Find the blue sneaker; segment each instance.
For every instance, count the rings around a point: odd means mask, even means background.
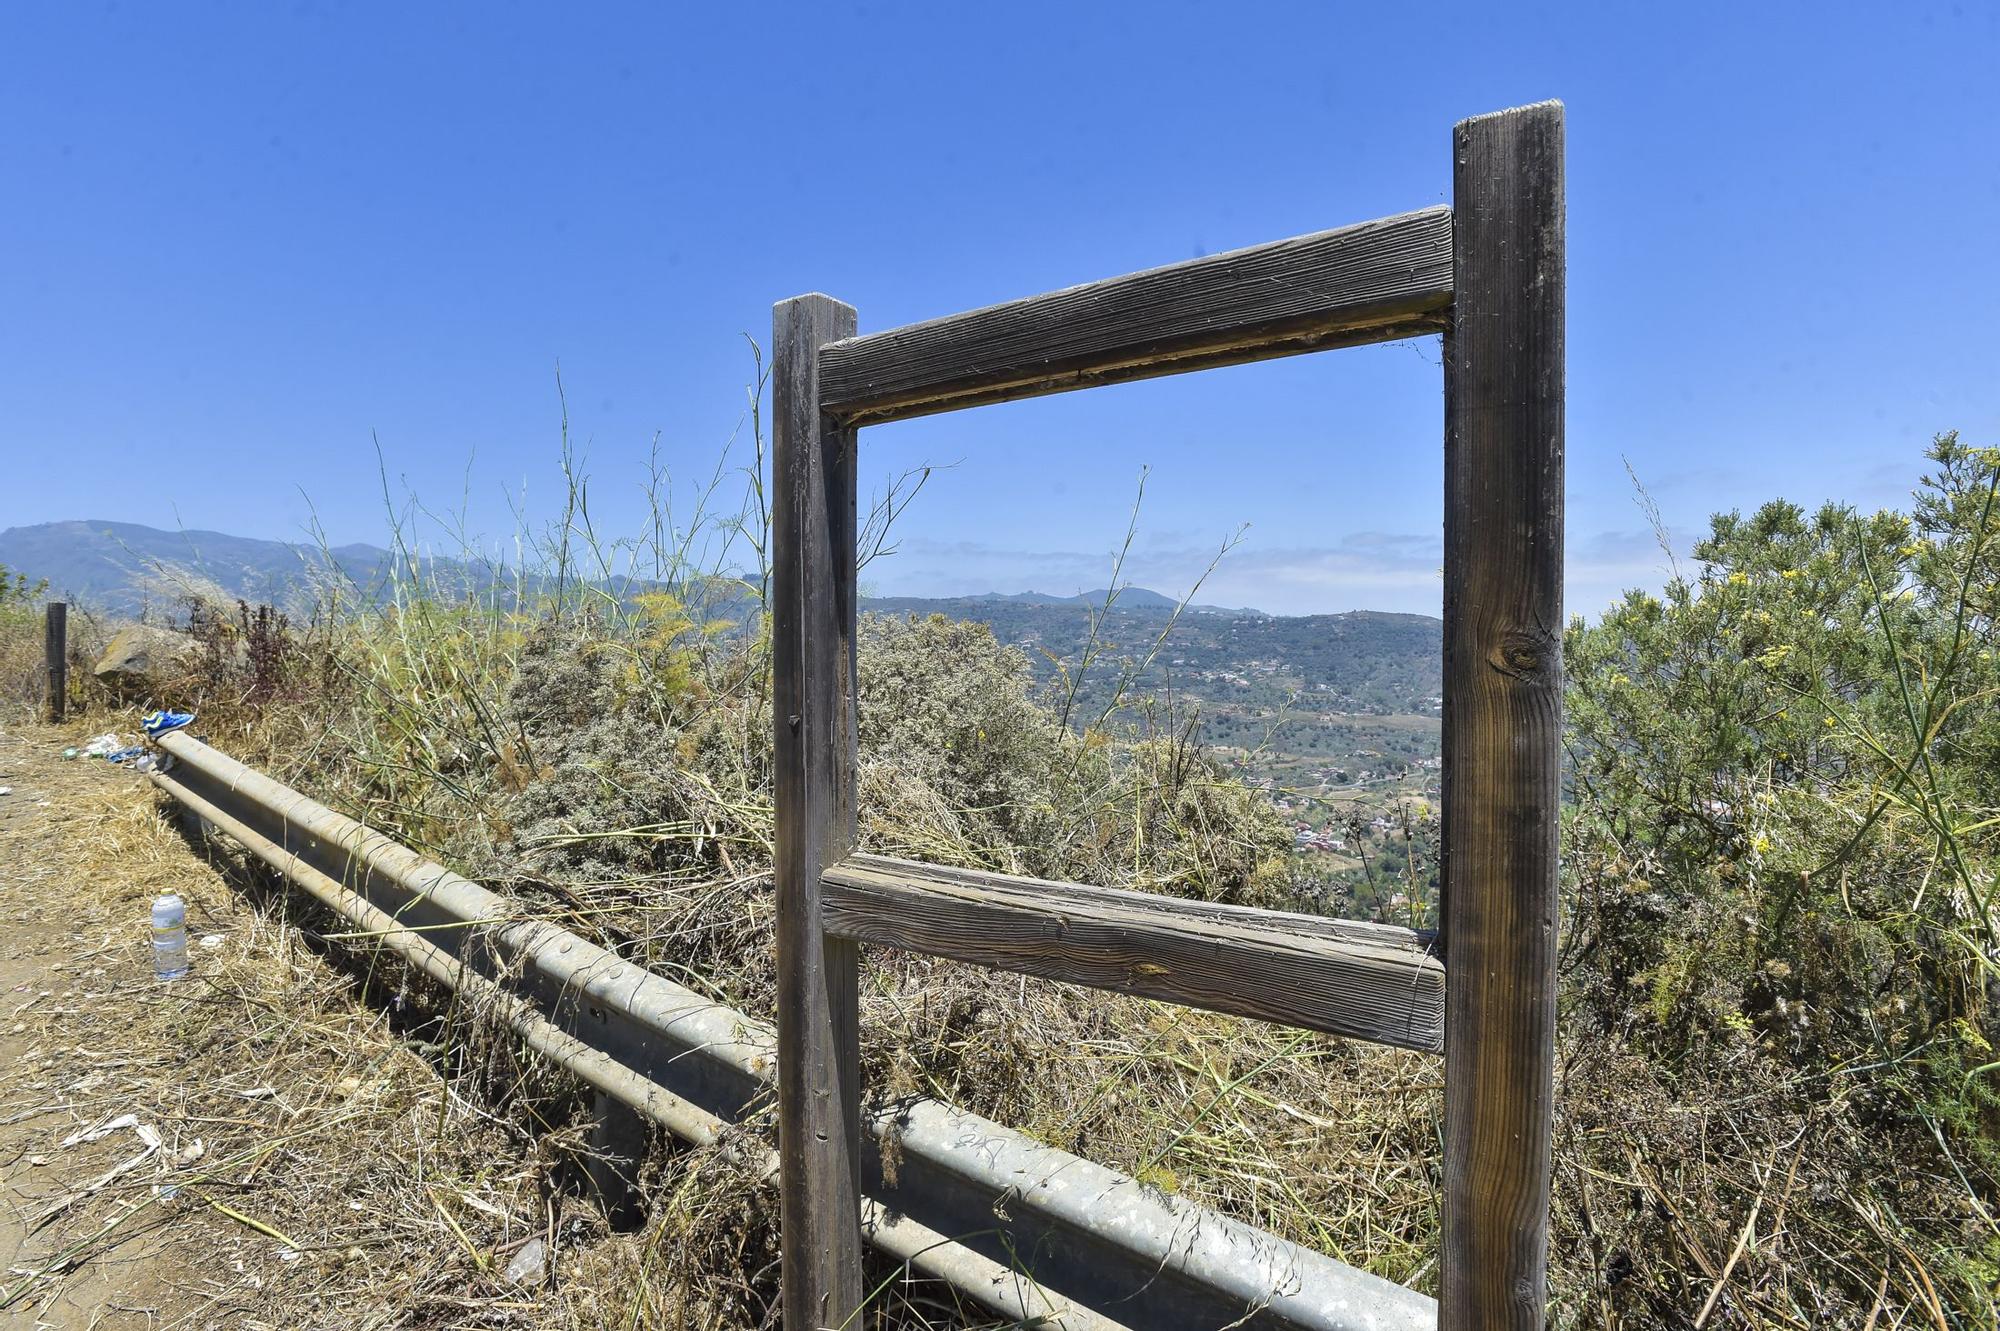
[[[185,727],[195,719],[194,713],[170,711],[152,711],[142,718],[141,727],[149,737],[156,737],[169,731]]]

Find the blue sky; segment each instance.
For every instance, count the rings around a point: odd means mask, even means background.
[[[1569,108],[1569,605],[1588,614],[1625,586],[1659,582],[1663,560],[1634,501],[1629,462],[1683,544],[1714,510],[1786,497],[1887,505],[1907,491],[1936,430],[2000,444],[2000,5],[1174,5],[9,5],[0,20],[0,439],[0,526],[88,516],[295,539],[315,513],[334,542],[385,538],[377,437],[392,478],[494,544],[556,515],[560,368],[600,530],[637,532],[652,440],[681,476],[705,475],[743,420],[750,337],[766,338],[772,301],[808,289],[850,300],[867,331],[1206,253],[1449,200],[1448,129],[1457,118],[1553,95]],[[1442,381],[1435,341],[1411,341],[998,407],[864,432],[867,484],[923,463],[947,464],[899,523],[900,549],[865,574],[875,590],[913,594],[1101,586],[1144,466],[1151,469],[1132,578],[1179,591],[1229,532],[1250,526],[1201,599],[1294,611],[1437,607]]]

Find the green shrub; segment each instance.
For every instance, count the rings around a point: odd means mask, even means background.
[[[30,581],[27,575],[0,564],[0,704],[17,715],[33,715],[41,707],[46,689],[42,602],[48,586],[45,580]]]
[[[1634,591],[1595,626],[1573,625],[1567,637],[1572,805],[1568,827],[1567,1022],[1579,1037],[1642,1055],[1650,1085],[1700,1086],[1704,1105],[1755,1105],[1735,1152],[1783,1128],[1806,1140],[1864,1140],[1901,1165],[1818,1182],[1833,1213],[1851,1205],[1878,1216],[1952,1215],[1903,1237],[1936,1261],[1961,1306],[1986,1308],[1999,1247],[1993,1216],[2000,1189],[2000,1089],[1995,884],[2000,708],[1994,613],[2000,554],[2000,450],[1974,450],[1946,434],[1929,451],[1933,464],[1909,514],[1768,504],[1751,516],[1719,515],[1690,575],[1671,578],[1661,598]],[[1837,1267],[1819,1274],[1834,1287],[1847,1280]],[[1716,1162],[1709,1183],[1729,1177],[1730,1167]]]

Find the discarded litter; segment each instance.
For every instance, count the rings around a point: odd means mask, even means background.
[[[505,1277],[510,1283],[521,1284],[538,1283],[544,1279],[546,1264],[546,1244],[542,1238],[538,1237],[525,1244],[511,1259],[505,1269]]]
[[[61,757],[65,760],[73,760],[79,756],[79,749],[74,746],[69,746],[62,750]]]
[[[91,1128],[77,1131],[62,1139],[60,1147],[67,1149],[80,1144],[98,1140],[115,1132],[128,1128],[138,1129],[141,1125],[135,1113],[128,1112],[103,1121]]]
[[[86,757],[104,757],[119,750],[124,746],[115,732],[107,732],[89,740],[80,751]]]
[[[160,980],[178,980],[188,975],[187,938],[185,924],[185,904],[176,894],[160,896],[152,905],[152,924],[156,978]]]
[[[4,786],[0,786],[0,796],[12,795],[13,791],[12,787]]]
[[[139,1120],[135,1113],[127,1112],[103,1121],[91,1128],[79,1130],[62,1139],[60,1146],[65,1149],[81,1144],[95,1141],[127,1128],[132,1129],[143,1145],[150,1149],[157,1149],[161,1142],[161,1138],[156,1128]]]
[[[165,710],[157,710],[148,713],[141,719],[141,727],[149,737],[155,737],[190,724],[195,718],[194,713]]]
[[[223,935],[211,934],[203,937],[200,941],[200,946],[205,950],[213,951],[219,949],[224,941]]]
[[[139,1121],[134,1114],[126,1113],[106,1121],[96,1127],[73,1134],[61,1144],[66,1147],[98,1139],[122,1128],[130,1127],[139,1139],[143,1150],[116,1165],[91,1182],[71,1191],[41,1213],[32,1223],[37,1228],[66,1210],[76,1203],[96,1193],[121,1176],[141,1166],[159,1150],[162,1140],[158,1130],[151,1125]]]
[[[141,746],[127,746],[103,755],[106,760],[113,763],[122,763],[145,756],[146,750]]]

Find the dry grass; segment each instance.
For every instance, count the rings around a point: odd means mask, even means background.
[[[547,565],[597,579],[560,599],[398,584],[388,602],[321,625],[261,659],[182,682],[217,745],[638,961],[765,1019],[773,1004],[768,653],[752,602],[736,628],[718,632],[670,594],[612,595],[607,550],[571,548],[573,512]],[[660,1149],[649,1163],[646,1226],[615,1236],[570,1179],[584,1138],[579,1103],[438,996],[320,952],[311,923],[270,904],[185,995],[135,997],[136,1021],[100,1021],[88,1038],[129,1049],[149,1113],[244,1118],[213,1159],[264,1151],[232,1209],[295,1239],[305,1256],[281,1267],[259,1256],[260,1317],[288,1307],[351,1311],[351,1323],[750,1328],[771,1325],[777,1274],[770,1199],[712,1155]],[[1574,954],[1566,971],[1551,1293],[1557,1327],[1991,1328],[2000,1231],[1941,1133],[1933,1144],[1897,1109],[1896,1069],[1842,1055],[1783,1057],[1745,1037],[1667,1050],[1645,976],[1594,989]],[[863,981],[866,1082],[873,1095],[932,1094],[1419,1289],[1436,1285],[1439,1061],[939,962],[871,952]],[[1109,723],[1075,733],[1031,697],[1022,664],[963,626],[874,626],[862,654],[862,838],[869,848],[951,863],[1278,905],[1286,886],[1269,810],[1178,738]],[[1596,899],[1643,900],[1645,884],[1608,874],[1571,839],[1569,938],[1592,940],[1579,911]],[[934,1292],[890,1282],[872,1320],[896,1329],[966,1321]],[[496,1270],[534,1234],[558,1252],[547,1286],[511,1286]],[[687,563],[694,537],[678,531],[652,562],[683,590],[721,565]],[[174,1205],[275,1244],[242,1220],[182,1198]],[[146,818],[133,804],[124,845],[147,846]],[[156,880],[144,870],[116,910],[129,912]],[[285,1105],[229,1098],[270,1083]],[[760,496],[731,521],[760,533]],[[273,1140],[290,1123],[338,1127]],[[1716,909],[1701,898],[1670,921]]]
[[[381,1006],[362,1001],[363,980],[327,964],[280,899],[261,909],[196,856],[136,776],[81,763],[45,767],[29,779],[51,791],[51,807],[0,832],[16,931],[45,926],[35,970],[46,987],[20,1016],[22,1044],[0,1113],[30,1169],[8,1180],[16,1196],[68,1203],[35,1231],[0,1297],[10,1308],[47,1308],[62,1301],[65,1274],[80,1266],[133,1263],[133,1250],[166,1252],[152,1285],[162,1311],[188,1325],[211,1325],[227,1310],[272,1325],[439,1325],[491,1280],[492,1253],[542,1234],[579,1249],[602,1231],[591,1206],[571,1204],[552,1189],[544,1142],[449,1087]],[[96,1190],[64,1188],[90,1167],[59,1147],[62,1138],[127,1113],[157,1133],[159,1149]],[[188,899],[192,933],[221,940],[213,950],[196,945],[194,975],[179,985],[152,982],[145,916],[152,896],[172,890]],[[510,1291],[529,1325],[557,1325],[548,1291]]]
[[[43,718],[46,698],[46,651],[42,602],[39,597],[31,603],[12,602],[0,593],[0,725]],[[108,701],[90,672],[109,640],[112,626],[85,607],[71,605],[65,622],[69,680],[68,705],[73,715],[91,715]]]
[[[1403,1283],[1425,1284],[1435,1239],[1440,1063],[1434,1058],[931,959],[872,955],[863,979],[865,1080],[880,1095],[924,1094],[971,1109],[1041,1139]]]
[[[512,1043],[376,957],[322,940],[326,923],[240,863],[223,843],[195,844],[136,774],[53,755],[83,730],[0,733],[0,770],[26,800],[0,828],[10,946],[0,951],[9,996],[8,1079],[0,1110],[0,1193],[15,1215],[0,1308],[49,1319],[129,1316],[142,1326],[505,1327],[747,1327],[768,1325],[776,1278],[772,1199],[723,1154],[659,1146],[644,1180],[649,1212],[638,1230],[614,1233],[588,1183],[590,1104],[568,1080],[514,1056]],[[947,1290],[880,1268],[875,1326],[981,1325]],[[187,899],[195,947],[192,977],[174,985],[151,980],[146,914],[152,897],[170,890]],[[131,1126],[65,1149],[62,1140],[128,1114],[158,1139],[149,1151]],[[546,1257],[510,1278],[508,1266],[537,1245]]]

